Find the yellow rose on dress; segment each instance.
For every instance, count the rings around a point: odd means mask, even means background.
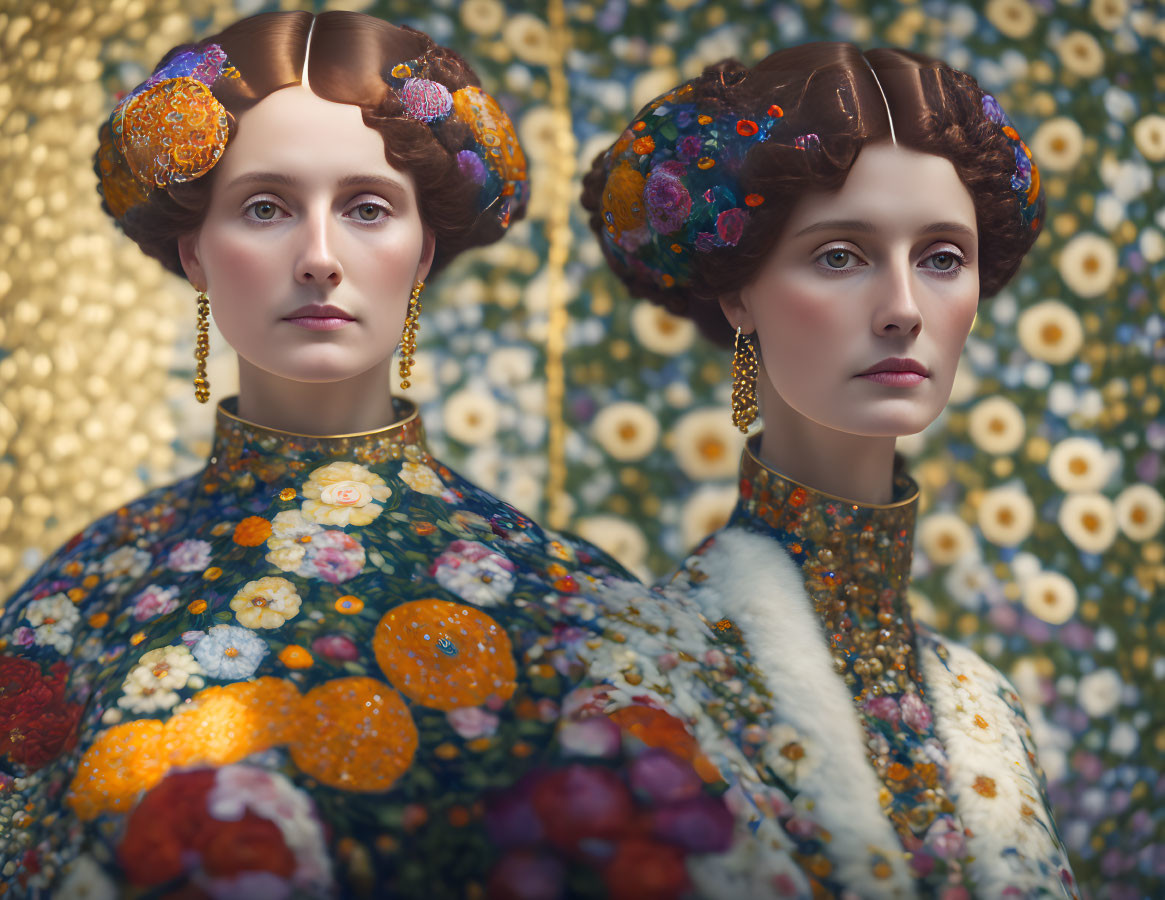
[[[378,501],[387,500],[391,493],[384,480],[361,465],[349,462],[334,462],[313,471],[301,490],[305,499],[301,508],[304,517],[309,521],[324,525],[344,526],[349,525],[360,526],[367,525],[379,515],[383,508]]]
[[[301,599],[291,582],[284,578],[268,576],[247,583],[230,601],[230,605],[241,625],[248,628],[277,628],[299,613]]]
[[[402,464],[400,477],[413,490],[419,493],[435,496],[440,496],[445,490],[445,485],[438,475],[429,467],[420,463],[408,461]]]

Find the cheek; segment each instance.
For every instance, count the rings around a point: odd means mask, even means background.
[[[818,367],[830,358],[824,355],[832,349],[836,350],[844,339],[845,329],[854,325],[854,317],[847,315],[835,292],[830,296],[802,285],[787,282],[780,285],[773,285],[766,291],[763,302],[754,314],[762,348],[766,351],[766,367],[773,378],[789,363],[795,363],[803,375],[806,367]]]
[[[270,281],[272,271],[280,264],[279,252],[272,247],[261,248],[243,240],[216,239],[203,244],[203,258],[207,263],[206,268],[210,292],[213,296],[217,287],[219,293],[225,290],[232,293],[241,288],[246,288],[248,293],[252,293],[250,287],[257,281]]]

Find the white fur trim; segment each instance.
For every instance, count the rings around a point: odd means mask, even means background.
[[[709,577],[692,594],[710,620],[729,618],[739,628],[773,698],[774,712],[809,741],[819,761],[796,780],[797,789],[813,803],[812,818],[833,834],[825,853],[834,861],[836,878],[864,898],[913,897],[915,884],[907,868],[897,834],[877,803],[880,784],[866,754],[865,739],[849,690],[834,670],[826,641],[806,591],[802,571],[780,545],[771,539],[730,527],[717,534],[714,545],[699,557],[698,568]],[[874,849],[883,855],[891,867],[891,877],[875,880],[868,864]]]

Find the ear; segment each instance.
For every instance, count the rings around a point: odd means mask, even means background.
[[[751,334],[755,329],[755,324],[745,296],[745,290],[731,295],[721,295],[719,302],[722,311],[733,332],[739,327],[744,334]]]
[[[197,244],[198,236],[197,232],[191,232],[178,237],[178,246],[180,261],[187,278],[195,289],[201,292],[207,290],[207,280],[199,257]]]
[[[422,253],[418,264],[415,281],[422,282],[426,279],[431,268],[435,255],[435,237],[431,229],[426,226],[423,230],[423,240]]]

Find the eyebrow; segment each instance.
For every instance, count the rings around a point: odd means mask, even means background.
[[[845,230],[871,233],[877,230],[876,226],[871,222],[864,220],[827,220],[810,225],[798,232],[795,237],[817,232]],[[976,235],[972,229],[962,224],[950,222],[936,222],[921,228],[920,233],[924,234],[944,232],[953,232],[960,233],[972,238]]]
[[[239,176],[230,183],[230,187],[261,183],[295,187],[300,183],[298,179],[285,173],[273,172],[251,172]],[[375,174],[356,174],[346,175],[338,181],[338,186],[342,188],[357,185],[376,186],[391,190],[406,191],[405,185],[398,180]]]

